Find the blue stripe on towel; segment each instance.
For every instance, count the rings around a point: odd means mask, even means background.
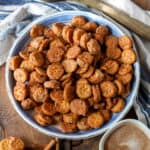
[[[150,83],[150,79],[149,74],[150,74],[148,70],[147,72],[147,70],[144,66],[145,65],[141,65],[144,67],[142,67],[141,72],[141,78],[145,81],[149,83]]]
[[[33,0],[0,0],[0,5],[21,5],[28,2],[31,2]]]
[[[143,98],[141,94],[138,95],[140,96],[138,96],[142,106],[144,109],[148,114],[149,117],[150,115],[150,104],[146,102],[144,98]]]
[[[140,93],[146,102],[150,104],[150,94],[144,86],[140,85],[140,90],[139,88]]]
[[[13,11],[8,10],[4,10],[0,9],[0,12],[11,13]]]
[[[149,128],[150,126],[147,116],[148,117],[143,108],[140,101],[139,102],[139,97],[137,95],[136,100],[137,104],[139,105],[140,109],[144,116],[146,121],[146,123],[148,126]]]
[[[0,12],[0,20],[2,20],[10,14],[1,14]]]
[[[32,2],[32,3],[36,3],[43,4],[41,5],[52,7],[50,8],[54,9],[58,11],[61,11],[61,9],[57,7],[55,7],[55,5],[51,3],[41,2],[43,1],[39,2],[41,1],[35,1],[37,0],[33,1]]]
[[[72,10],[73,9],[70,4],[66,3],[64,5],[64,2],[58,2],[60,3],[56,2],[53,4],[58,7],[56,8],[61,8],[63,10]]]
[[[89,8],[83,5],[80,5],[74,2],[68,2],[72,7],[73,9],[73,7],[83,11],[91,11]]]

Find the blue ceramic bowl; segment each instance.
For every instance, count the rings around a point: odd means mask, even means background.
[[[130,95],[127,97],[126,101],[126,105],[123,111],[119,113],[113,114],[112,119],[107,123],[101,127],[97,129],[93,129],[86,131],[80,131],[75,133],[65,134],[63,133],[57,128],[55,126],[43,127],[37,124],[32,118],[30,113],[23,110],[15,99],[12,92],[14,84],[13,76],[11,70],[10,72],[8,66],[8,62],[7,60],[6,71],[6,84],[10,100],[13,106],[18,113],[26,122],[39,131],[50,136],[53,136],[65,139],[84,139],[93,137],[101,134],[105,131],[110,128],[125,116],[131,107],[138,90],[140,73],[139,68],[139,62],[137,59],[137,61],[134,65],[134,76]],[[27,27],[25,31],[22,34],[16,41],[12,47],[8,57],[9,60],[13,55],[17,55],[22,48],[29,39],[29,31],[31,27],[35,24],[39,23],[45,25],[51,25],[52,23],[59,22],[64,22],[66,23],[70,21],[72,17],[79,15],[85,16],[88,20],[96,22],[98,24],[100,24],[108,26],[112,33],[114,35],[118,37],[125,34],[118,28],[118,27],[109,21],[100,16],[88,12],[78,11],[66,11],[62,12],[40,18]]]

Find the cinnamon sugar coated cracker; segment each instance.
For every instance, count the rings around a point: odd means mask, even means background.
[[[9,136],[11,137],[8,137],[0,141],[0,150],[24,150],[25,146],[25,145],[22,139],[15,137]]]
[[[125,98],[130,94],[130,87],[133,77],[134,68],[133,65],[136,61],[136,54],[133,48],[133,42],[131,38],[125,35],[120,37],[111,34],[111,31],[108,27],[89,20],[82,16],[76,16],[71,19],[70,24],[66,24],[61,22],[53,23],[50,27],[38,24],[34,25],[30,30],[30,35],[31,39],[29,40],[21,51],[10,59],[9,67],[13,74],[15,82],[13,89],[13,96],[20,105],[22,109],[33,111],[33,118],[40,126],[47,126],[56,124],[60,125],[62,132],[67,133],[76,132],[80,130],[85,131],[94,128],[99,128],[110,120],[113,114],[120,112],[124,109],[126,102]]]

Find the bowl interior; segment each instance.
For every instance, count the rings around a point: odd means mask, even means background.
[[[31,113],[26,111],[22,110],[18,103],[15,100],[12,94],[12,91],[14,84],[12,73],[8,68],[8,64],[7,62],[6,69],[6,84],[9,96],[12,103],[16,110],[23,119],[29,124],[40,131],[48,135],[55,136],[62,138],[73,139],[81,139],[96,136],[102,133],[107,129],[111,127],[112,125],[113,124],[120,120],[128,111],[132,105],[136,92],[138,88],[139,80],[139,62],[137,61],[134,65],[134,77],[132,82],[131,93],[126,99],[126,106],[122,112],[113,115],[111,120],[100,128],[96,129],[92,129],[88,131],[81,131],[76,133],[66,134],[62,133],[56,126],[42,127],[38,125],[38,124],[34,122],[31,116]],[[29,39],[29,30],[32,26],[34,24],[39,23],[45,25],[50,25],[55,22],[62,22],[66,23],[70,21],[73,16],[81,15],[86,17],[88,20],[96,22],[98,24],[100,24],[108,26],[112,34],[118,37],[125,34],[117,27],[117,26],[100,16],[91,13],[79,11],[65,11],[67,12],[63,12],[48,16],[43,17],[35,21],[30,25],[23,32],[16,41],[11,49],[10,53],[9,54],[8,59],[12,56],[18,54],[18,52],[22,50],[24,46]]]
[[[99,150],[104,150],[104,145],[109,136],[114,132],[116,131],[114,130],[116,130],[120,127],[125,124],[131,124],[136,127],[139,128],[150,140],[150,129],[144,124],[138,120],[132,119],[124,119],[126,120],[119,121],[117,125],[113,126],[110,130],[105,132],[105,133],[100,140],[99,145]]]

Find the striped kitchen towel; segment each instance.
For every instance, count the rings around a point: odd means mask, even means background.
[[[48,14],[53,14],[53,13],[65,10],[76,10],[91,11],[100,15],[110,20],[119,26],[126,34],[130,34],[134,39],[137,47],[138,53],[140,57],[141,69],[141,78],[139,91],[135,101],[134,106],[138,119],[145,123],[149,128],[150,126],[150,42],[143,39],[139,37],[133,33],[129,31],[119,24],[101,12],[95,11],[97,10],[90,9],[83,5],[69,1],[65,2],[59,2],[51,3],[43,2],[39,0],[0,0],[0,65],[1,65],[6,61],[7,55],[14,41],[20,34],[27,25],[37,18]],[[134,4],[129,0],[104,0],[111,4],[124,10],[124,11],[128,10],[129,15],[138,19],[139,19],[145,23],[150,25],[150,13],[143,10]]]

